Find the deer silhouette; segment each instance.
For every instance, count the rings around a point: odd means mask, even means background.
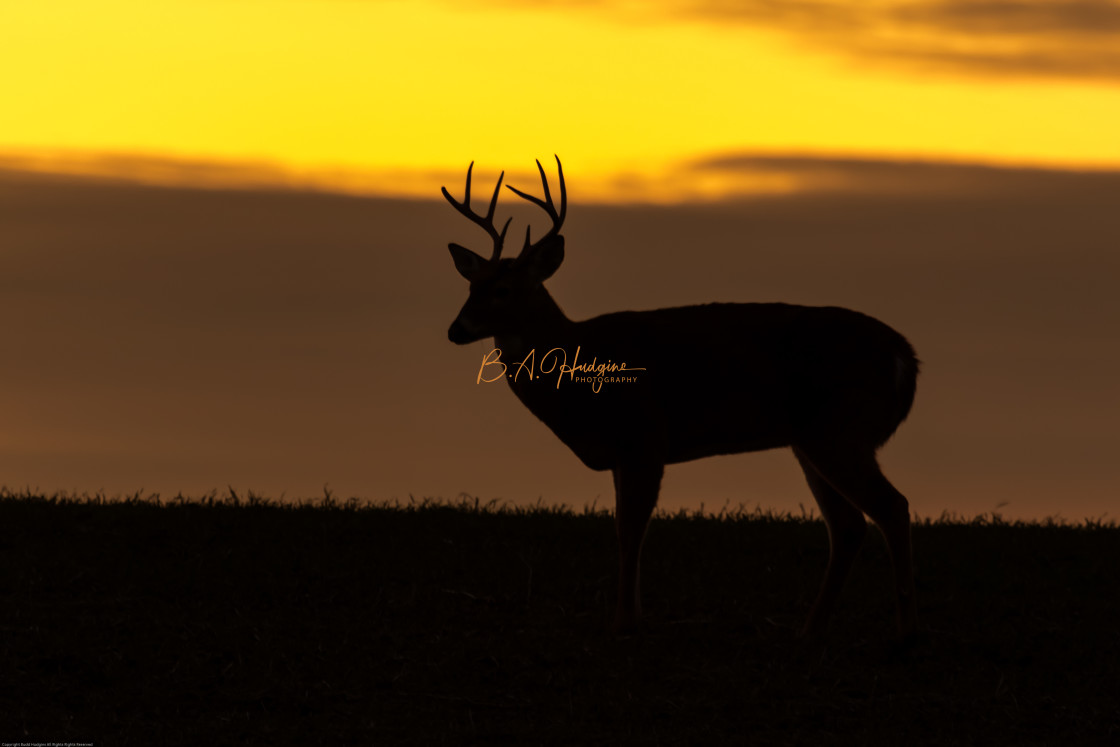
[[[515,258],[501,257],[510,220],[499,231],[493,221],[505,172],[498,179],[485,216],[471,209],[471,162],[461,203],[443,187],[442,194],[456,210],[486,231],[493,245],[489,259],[453,242],[448,246],[456,269],[470,284],[469,297],[447,332],[451,343],[466,344],[493,336],[496,348],[483,364],[498,366],[518,399],[591,469],[612,471],[616,497],[615,518],[619,550],[618,594],[614,628],[622,632],[632,630],[640,619],[639,566],[643,540],[657,500],[664,466],[709,456],[790,447],[799,463],[829,531],[830,555],[822,586],[800,634],[811,637],[823,632],[867,530],[866,514],[884,534],[892,560],[897,598],[897,629],[906,638],[917,628],[908,501],[882,473],[875,455],[912,409],[919,363],[911,345],[903,336],[879,320],[846,308],[766,303],[720,303],[606,314],[582,321],[569,320],[543,284],[563,263],[567,195],[562,166],[557,156],[560,200],[558,209],[538,159],[544,199],[507,187],[544,210],[551,220],[549,231],[533,242],[529,228],[521,251]]]

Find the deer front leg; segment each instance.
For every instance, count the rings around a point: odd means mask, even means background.
[[[639,574],[640,556],[645,533],[658,497],[664,467],[658,463],[633,463],[616,467],[613,472],[616,495],[615,521],[619,545],[619,573],[618,596],[614,628],[616,632],[629,632],[635,628],[641,616]]]

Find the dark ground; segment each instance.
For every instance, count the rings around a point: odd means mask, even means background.
[[[913,528],[923,640],[905,651],[892,645],[893,612],[886,553],[878,533],[872,532],[848,584],[834,627],[824,644],[802,644],[793,638],[819,582],[827,556],[827,537],[821,522],[756,516],[713,518],[660,517],[650,530],[643,569],[647,621],[641,634],[618,639],[607,632],[615,571],[613,527],[609,514],[433,507],[358,509],[334,504],[289,508],[242,500],[89,502],[2,494],[0,507],[0,742],[80,741],[106,745],[666,744],[1120,745],[1120,528],[1004,524],[997,521],[923,523]]]

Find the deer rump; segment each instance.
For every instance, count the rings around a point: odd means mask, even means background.
[[[578,345],[580,364],[612,362],[646,370],[605,373],[607,377],[628,377],[624,382],[606,380],[596,394],[590,382],[555,375],[509,378],[508,382],[521,401],[591,469],[608,470],[633,459],[671,464],[710,456],[816,443],[834,443],[876,449],[886,442],[909,413],[914,397],[919,363],[911,344],[899,333],[875,318],[845,308],[802,306],[778,303],[735,303],[611,313],[573,324],[563,339],[529,340],[539,357],[555,347],[564,350],[570,366]]]

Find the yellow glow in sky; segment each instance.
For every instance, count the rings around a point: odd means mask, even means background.
[[[1120,79],[1009,77],[928,71],[839,54],[795,29],[651,10],[640,15],[604,10],[608,3],[568,10],[489,4],[355,0],[166,0],[160,2],[59,0],[47,3],[6,3],[0,13],[0,69],[5,70],[0,119],[0,153],[136,154],[168,158],[267,163],[297,173],[367,175],[380,189],[431,192],[426,174],[460,172],[472,158],[491,168],[531,168],[533,158],[561,154],[568,169],[580,172],[585,197],[630,188],[641,194],[674,194],[675,185],[664,183],[676,165],[715,154],[793,152],[1100,167],[1120,165]]]

